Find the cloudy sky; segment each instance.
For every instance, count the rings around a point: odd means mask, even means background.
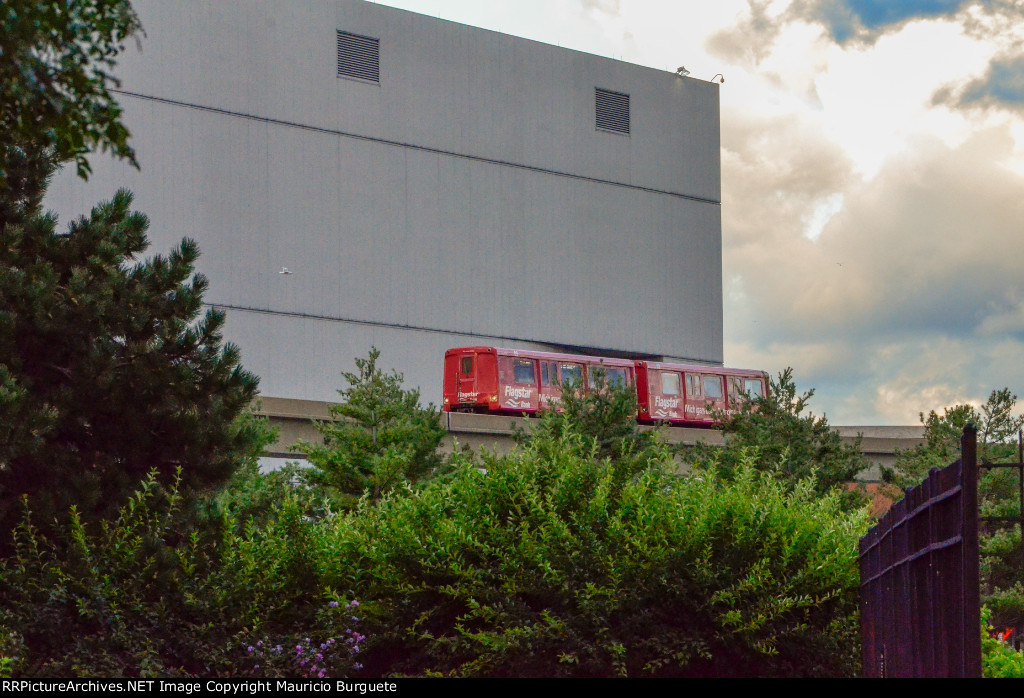
[[[726,76],[721,91],[725,356],[727,365],[777,370],[793,365],[799,387],[817,389],[811,406],[835,424],[917,424],[918,413],[965,401],[982,402],[992,390],[1006,386],[1024,397],[1024,0],[487,0],[380,0],[385,4],[669,71],[683,65],[698,79]]]

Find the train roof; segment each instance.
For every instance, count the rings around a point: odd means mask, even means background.
[[[492,352],[500,356],[510,356],[543,360],[562,361],[596,362],[611,366],[634,367],[634,360],[587,355],[568,354],[530,350],[500,348],[484,346],[471,346],[454,348],[447,350],[446,355],[454,353],[469,351],[484,352]]]
[[[766,375],[763,370],[727,368],[702,364],[687,364],[624,359],[618,358],[518,349],[511,349],[488,346],[468,346],[453,348],[446,351],[446,355],[469,351],[479,353],[487,353],[492,352],[497,355],[556,361],[598,362],[609,366],[631,367],[636,364],[658,370],[669,370],[711,373],[749,377],[762,377]]]
[[[668,363],[649,361],[638,361],[639,364],[658,370],[668,370],[710,373],[751,377],[762,377],[766,375],[764,371],[752,369],[741,369],[727,368],[703,364],[684,364]]]

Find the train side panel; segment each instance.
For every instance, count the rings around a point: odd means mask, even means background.
[[[708,366],[694,366],[637,361],[639,421],[651,423],[660,422],[679,425],[705,427],[715,426],[719,423],[714,416],[716,412],[728,415],[737,413],[743,401],[765,394],[767,385],[765,376],[761,372],[730,369],[718,369]]]
[[[596,389],[597,371],[604,371],[608,385],[634,385],[638,402],[637,418],[640,422],[710,427],[716,425],[715,414],[735,414],[745,401],[765,395],[768,387],[766,373],[693,365],[671,364],[487,347],[463,347],[446,351],[444,370],[444,410],[449,411],[465,411],[513,414],[534,414],[546,409],[559,409],[562,385],[573,383],[588,391]]]

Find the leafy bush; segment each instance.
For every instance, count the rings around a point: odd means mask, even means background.
[[[743,462],[728,482],[711,473],[680,480],[668,453],[641,472],[623,478],[614,460],[597,458],[598,447],[567,427],[560,433],[533,440],[524,450],[504,457],[484,456],[486,473],[465,462],[451,479],[385,497],[375,508],[364,501],[354,513],[333,522],[317,561],[324,583],[376,601],[365,606],[376,637],[364,660],[370,674],[469,676],[781,676],[852,675],[857,665],[857,541],[867,525],[863,513],[843,513],[835,494],[818,495],[806,480],[789,489]]]
[[[323,546],[317,538],[320,528],[306,517],[307,502],[287,491],[260,519],[239,523],[229,514],[206,511],[205,519],[185,510],[177,482],[163,489],[152,472],[115,520],[101,523],[98,531],[90,531],[73,509],[69,525],[59,537],[34,529],[28,514],[15,535],[14,555],[0,568],[0,628],[9,630],[0,650],[18,674],[44,676],[183,676],[238,675],[252,664],[238,649],[241,638],[260,632],[284,636],[299,628],[312,635],[330,633],[336,624],[316,613],[328,591],[318,585],[311,562]],[[272,489],[278,486],[272,477],[263,484]],[[254,499],[265,498],[257,490]]]
[[[1019,652],[1000,639],[993,637],[994,628],[990,625],[992,613],[988,607],[982,607],[982,657],[983,677],[988,678],[1024,678],[1024,656]]]
[[[248,661],[240,662],[250,675],[260,677],[301,677],[305,678],[346,677],[349,673],[364,668],[356,659],[366,638],[357,630],[359,619],[353,613],[358,612],[359,603],[355,599],[343,605],[332,599],[318,615],[321,628],[329,628],[326,638],[314,630],[312,639],[302,628],[283,638],[264,638],[243,646]]]
[[[113,522],[104,522],[98,535],[91,536],[73,508],[66,536],[55,542],[32,527],[29,513],[15,534],[15,555],[5,563],[0,582],[4,624],[21,631],[27,651],[26,674],[47,676],[110,676],[171,675],[200,659],[207,649],[194,643],[210,630],[192,599],[203,597],[196,585],[202,576],[194,540],[168,546],[173,518],[182,501],[175,485],[163,492],[152,473]]]

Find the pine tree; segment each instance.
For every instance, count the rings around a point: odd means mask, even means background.
[[[441,427],[438,410],[431,404],[424,408],[419,405],[419,391],[403,389],[403,376],[396,372],[386,373],[376,366],[381,352],[374,347],[367,358],[356,358],[357,373],[342,373],[350,387],[338,391],[344,401],[328,408],[333,421],[318,423],[316,428],[324,438],[324,444],[298,443],[295,448],[304,452],[314,467],[307,477],[311,482],[325,486],[344,506],[366,494],[375,500],[398,485],[419,480],[436,471],[443,461],[436,451],[447,432]]]
[[[252,430],[234,421],[256,396],[258,379],[240,367],[238,348],[222,344],[223,314],[212,310],[199,317],[207,279],[192,270],[199,253],[197,245],[187,238],[168,255],[141,256],[147,248],[147,217],[131,210],[132,195],[123,190],[58,234],[56,217],[40,209],[46,179],[36,175],[47,159],[28,148],[7,149],[7,172],[29,175],[10,177],[0,202],[0,532],[9,531],[21,515],[20,497],[29,495],[32,509],[48,521],[74,503],[86,521],[113,514],[151,468],[169,476],[180,465],[185,487],[200,488],[225,481],[241,455],[259,443]]]
[[[771,472],[776,478],[793,485],[805,479],[813,481],[820,495],[838,487],[844,489],[869,465],[860,452],[859,438],[852,443],[845,443],[824,416],[817,417],[807,409],[814,390],[799,395],[794,381],[792,368],[787,368],[776,377],[771,377],[768,393],[756,399],[743,402],[735,415],[719,414],[727,441],[723,448],[699,444],[690,456],[696,463],[711,464],[727,474],[744,462],[751,461],[755,468]],[[864,500],[860,493],[849,491],[843,495],[844,505],[851,508],[862,507]]]
[[[237,348],[222,344],[223,315],[213,311],[199,317],[206,280],[192,272],[199,248],[188,239],[168,255],[145,257],[147,218],[131,210],[131,195],[124,190],[58,234],[56,219],[41,208],[47,182],[59,166],[73,162],[80,178],[89,174],[88,153],[99,149],[136,164],[120,108],[110,91],[119,85],[112,72],[124,42],[142,31],[129,0],[69,0],[5,3],[0,14],[0,545],[9,544],[8,532],[21,515],[20,499],[27,494],[39,522],[65,517],[72,503],[86,522],[115,513],[151,468],[168,477],[180,466],[185,487],[200,488],[226,480],[241,455],[257,449],[261,439],[251,423],[234,421],[256,395],[257,379],[240,368]]]

